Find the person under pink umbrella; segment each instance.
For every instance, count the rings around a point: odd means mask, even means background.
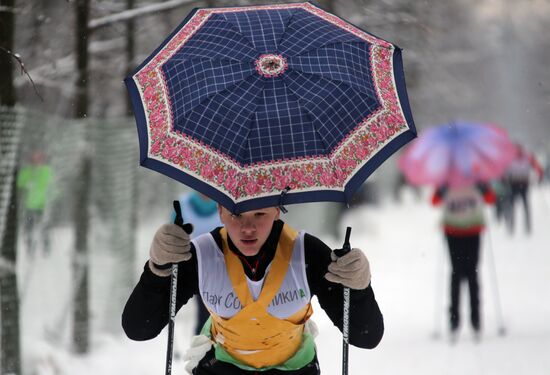
[[[469,288],[470,302],[470,320],[476,339],[479,339],[481,329],[478,267],[480,248],[480,237],[485,225],[483,210],[483,203],[491,204],[495,202],[497,196],[487,183],[479,183],[466,186],[458,187],[441,186],[435,192],[431,200],[434,205],[443,205],[443,216],[442,225],[448,246],[452,268],[451,277],[449,319],[452,341],[456,340],[457,333],[460,323],[460,289],[462,281],[467,280]]]
[[[429,185],[438,187],[432,199],[434,205],[443,205],[443,229],[449,249],[451,262],[451,300],[449,312],[451,339],[455,341],[460,323],[459,308],[460,285],[463,280],[468,280],[470,295],[470,318],[475,337],[479,340],[481,328],[478,269],[480,246],[480,238],[485,226],[483,211],[484,203],[492,204],[497,200],[493,190],[489,187],[488,182],[501,176],[514,157],[515,147],[505,130],[493,124],[457,121],[427,129],[408,147],[399,160],[399,166],[410,184],[417,185]]]

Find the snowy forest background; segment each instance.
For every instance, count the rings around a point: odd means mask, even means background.
[[[144,264],[152,229],[166,221],[172,202],[185,188],[165,177],[138,166],[138,139],[122,79],[175,28],[193,7],[272,3],[276,1],[170,0],[166,1],[124,0],[0,0],[0,350],[1,374],[27,374],[66,373],[52,365],[40,365],[42,346],[56,347],[83,359],[91,355],[99,339],[120,339],[120,311]],[[324,8],[402,48],[411,109],[418,129],[456,119],[493,122],[505,127],[513,138],[535,152],[543,164],[550,161],[550,37],[550,2],[543,0],[418,0],[319,0]],[[52,235],[51,258],[28,253],[24,240],[26,215],[14,186],[15,175],[34,150],[43,150],[54,173],[45,216]],[[369,180],[356,206],[392,199],[399,178],[394,156]],[[289,222],[332,236],[340,219],[336,215],[315,221],[310,218],[323,216],[320,212],[339,212],[331,205],[310,205],[290,213]],[[548,243],[543,237],[538,243]]]

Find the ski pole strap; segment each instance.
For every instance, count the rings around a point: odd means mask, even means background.
[[[163,265],[159,265],[153,262],[153,264],[155,267],[156,268],[162,270],[170,269],[173,266],[171,265],[173,264],[169,263]]]

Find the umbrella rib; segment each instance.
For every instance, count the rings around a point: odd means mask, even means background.
[[[249,38],[242,33],[236,26],[225,17],[222,16],[222,17],[226,23],[230,25],[233,30],[238,34],[242,36],[243,39],[247,41],[249,45],[253,50],[257,52],[257,48],[256,47]]]
[[[492,161],[486,154],[483,149],[479,147],[475,144],[474,143],[470,143],[470,147],[478,152],[481,157],[490,165],[493,167],[494,167],[494,163]]]
[[[378,98],[373,88],[373,93],[364,92],[363,90],[358,90],[352,86],[347,82],[341,80],[329,78],[321,74],[317,73],[309,72],[305,72],[301,70],[293,68],[292,66],[292,70],[303,74],[306,75],[316,76],[326,81],[331,82],[337,82],[346,85],[348,88],[366,95],[370,98],[375,100],[378,101]]]
[[[198,61],[196,62],[205,61],[219,61],[221,62],[226,61],[239,63],[241,64],[246,61],[234,59],[228,56],[224,56],[221,58],[212,58],[204,57],[182,58],[171,57],[170,61],[183,62],[193,62]],[[250,61],[254,61],[252,58]]]
[[[322,136],[319,130],[314,126],[314,122],[315,116],[303,105],[301,105],[300,97],[297,95],[295,93],[285,81],[285,79],[282,79],[283,83],[289,92],[295,99],[299,106],[304,112],[305,114],[309,119],[313,129],[314,129],[315,133],[318,134],[319,138],[323,144],[324,148],[324,149],[328,151],[329,147],[328,145]]]
[[[230,85],[229,85],[222,90],[218,91],[206,96],[198,103],[192,108],[188,111],[183,114],[183,117],[187,117],[187,116],[191,110],[192,112],[195,108],[195,107],[199,106],[213,97],[225,91],[227,91],[234,87],[235,87],[244,82],[250,77],[254,75],[255,72],[250,72],[250,74],[242,79],[242,80],[237,81]]]
[[[287,30],[292,22],[297,12],[297,10],[293,10],[292,13],[292,14],[289,18],[286,25],[285,24],[283,35],[282,33],[281,37],[277,43],[277,51],[280,52],[279,46],[281,45],[283,41],[286,36],[287,32]]]
[[[244,136],[245,142],[249,142],[249,135],[252,130],[251,129],[250,125],[249,126],[246,135]],[[251,118],[256,115],[256,111],[251,111],[251,116],[248,121],[249,122],[247,123],[252,124]],[[262,98],[262,95],[258,95],[256,99],[255,106],[257,109],[259,100]],[[252,156],[251,151],[250,151],[248,156],[248,160],[252,161]],[[262,80],[263,85],[265,88],[265,81]],[[245,148],[241,146],[242,150],[246,150]],[[262,91],[263,93],[263,88]],[[244,156],[243,159],[244,161]],[[250,146],[249,149],[250,150]]]
[[[309,73],[298,70],[293,70],[301,73],[305,75],[309,75],[318,77],[323,80],[330,82],[336,82],[346,86],[347,91],[348,90],[353,90],[354,92],[358,92],[366,95],[370,98],[374,100],[378,103],[378,98],[376,95],[373,99],[373,97],[367,93],[357,90],[352,86],[347,83],[346,82],[334,79],[335,80],[329,79],[319,74],[315,73]]]
[[[482,149],[475,144],[470,142],[466,146],[476,151],[480,156],[485,161],[494,168],[494,164],[491,160]],[[452,174],[452,165],[456,166],[456,160],[458,157],[456,147],[453,151],[452,156],[450,159],[449,163],[451,167],[448,169],[447,178],[446,180],[449,181]],[[473,174],[473,177],[476,178],[475,174]]]
[[[455,141],[452,146],[452,151],[449,158],[449,165],[448,167],[445,181],[447,185],[451,179],[453,168],[455,168],[457,164],[456,161],[457,156],[456,154],[457,150],[456,143],[456,139],[455,137]],[[451,127],[455,127],[451,130],[456,131],[456,125],[454,121],[450,121]],[[457,134],[453,133],[456,138]]]
[[[336,41],[332,42],[319,46],[315,46],[306,50],[303,51],[299,54],[291,57],[298,57],[306,54],[312,51],[317,50],[322,48],[331,47],[337,45],[346,45],[357,44],[361,45],[365,44],[370,47],[371,43],[364,41],[352,40],[354,41]],[[380,47],[385,48],[387,47],[380,46]]]
[[[456,147],[453,147],[452,151],[449,158],[449,164],[445,180],[446,181],[445,184],[449,184],[449,182],[451,179],[453,168],[455,167],[456,163],[455,161],[456,157]]]

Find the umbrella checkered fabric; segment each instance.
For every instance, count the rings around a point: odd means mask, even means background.
[[[141,164],[180,181],[212,198],[233,212],[241,212],[268,206],[317,201],[335,201],[350,202],[354,192],[378,166],[416,134],[407,98],[400,49],[388,42],[378,38],[309,3],[295,3],[231,8],[194,9],[176,29],[125,81],[132,99],[138,128]]]

